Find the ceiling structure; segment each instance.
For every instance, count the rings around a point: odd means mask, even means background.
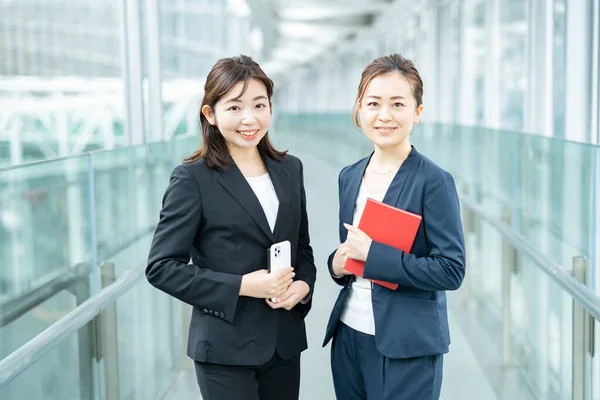
[[[325,57],[334,52],[350,44],[355,37],[363,31],[371,27],[390,7],[395,0],[254,0],[248,3],[254,3],[253,13],[258,11],[261,15],[261,24],[264,37],[265,58],[261,63],[267,73],[275,74],[308,64],[321,57]]]

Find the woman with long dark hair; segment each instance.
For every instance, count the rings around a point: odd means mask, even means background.
[[[268,130],[271,119],[273,83],[250,57],[241,56],[218,60],[207,77],[201,108],[202,144],[199,150],[174,169],[163,200],[163,206],[150,251],[146,275],[149,282],[159,289],[193,306],[187,353],[194,360],[198,382],[203,398],[207,400],[247,399],[252,400],[279,399],[290,400],[299,398],[300,353],[307,348],[304,319],[311,307],[311,299],[316,273],[309,237],[302,163],[295,157],[275,149],[269,140]],[[267,272],[267,251],[273,244],[289,240],[291,247],[291,265],[276,272]]]

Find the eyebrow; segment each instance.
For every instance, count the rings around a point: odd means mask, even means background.
[[[392,100],[402,99],[406,100],[406,97],[402,96],[393,96],[389,98]],[[379,96],[374,95],[370,95],[366,97],[368,98],[372,98],[376,99],[381,100],[381,97]]]
[[[258,96],[256,97],[251,101],[264,100],[268,100],[266,96],[260,95],[262,96]],[[227,100],[227,103],[232,102],[240,102],[242,101],[238,98],[233,98],[235,99],[231,99]]]

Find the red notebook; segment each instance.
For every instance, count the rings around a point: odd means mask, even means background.
[[[367,234],[373,241],[385,244],[403,251],[409,254],[422,219],[420,215],[414,214],[372,199],[368,198],[362,215],[359,223],[358,228]],[[363,274],[365,262],[349,258],[347,259],[344,269],[358,276],[363,277]],[[393,290],[397,288],[398,284],[382,281],[370,280],[375,283]]]

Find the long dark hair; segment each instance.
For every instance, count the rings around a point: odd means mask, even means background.
[[[200,108],[199,116],[202,134],[202,143],[200,149],[183,161],[187,163],[195,162],[200,159],[205,159],[208,166],[216,169],[225,170],[231,162],[229,151],[226,141],[220,132],[217,126],[211,125],[201,110],[207,104],[213,113],[215,104],[238,83],[243,81],[244,85],[240,96],[245,93],[250,79],[255,79],[263,83],[266,88],[268,100],[270,105],[273,92],[274,83],[264,72],[257,63],[247,56],[241,56],[221,59],[213,66],[207,77],[204,87],[204,96]],[[267,132],[258,144],[258,149],[263,155],[276,160],[282,160],[288,152],[276,150],[271,143]]]

